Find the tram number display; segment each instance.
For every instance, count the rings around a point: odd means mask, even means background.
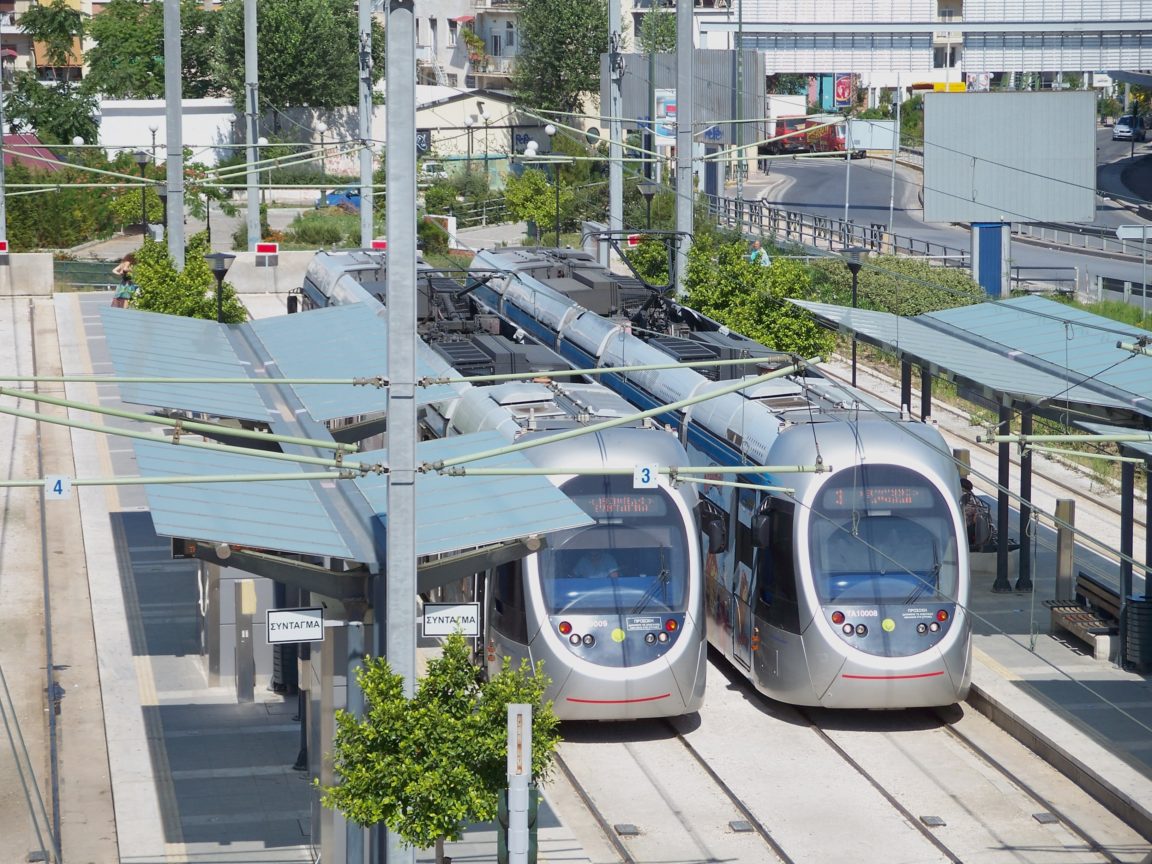
[[[881,509],[922,508],[931,507],[933,502],[930,490],[922,486],[873,485],[860,487],[841,487],[829,489],[824,493],[822,502],[824,509],[834,510],[843,509]]]
[[[661,516],[666,514],[666,503],[660,494],[644,494],[611,493],[607,494],[572,496],[575,503],[591,517],[614,517],[634,515],[641,516]]]

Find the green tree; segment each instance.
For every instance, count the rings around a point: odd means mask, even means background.
[[[766,77],[767,92],[775,94],[790,95],[797,95],[806,94],[808,85],[808,76],[795,74],[773,74]]]
[[[91,174],[69,167],[46,176],[43,171],[32,170],[21,162],[6,166],[6,183],[11,185],[49,181],[55,188],[32,194],[9,193],[6,204],[7,236],[14,251],[67,248],[95,238],[112,234],[117,224],[109,206],[113,194],[109,189],[83,188],[76,184],[91,182]],[[109,167],[107,161],[100,159],[95,167]]]
[[[142,207],[141,190],[130,188],[117,195],[112,201],[110,207],[112,212],[120,225],[130,225],[139,223],[142,215],[142,209],[146,211],[148,224],[160,224],[164,217],[164,209],[155,186],[144,187]]]
[[[639,46],[643,55],[675,52],[676,46],[676,16],[672,10],[665,8],[654,8],[644,16],[638,33]]]
[[[338,711],[332,763],[340,784],[323,788],[322,804],[340,810],[347,819],[364,826],[382,823],[413,847],[428,848],[442,839],[457,840],[466,824],[495,818],[498,790],[506,786],[506,705],[523,702],[532,706],[532,778],[542,781],[550,771],[559,737],[557,719],[543,697],[548,682],[539,664],[534,671],[526,661],[514,670],[507,659],[501,672],[486,682],[471,661],[465,638],[455,634],[444,643],[442,656],[431,661],[411,700],[405,698],[402,678],[393,672],[385,659],[369,658],[358,675],[366,706],[362,720]]]
[[[85,33],[85,16],[69,6],[65,0],[54,0],[49,5],[34,4],[20,16],[19,23],[37,46],[36,66],[51,68],[54,82],[48,85],[39,83],[36,72],[21,72],[15,76],[12,91],[5,100],[5,113],[12,130],[18,132],[33,130],[44,141],[62,143],[79,136],[90,142],[96,140],[97,126],[95,120],[96,100],[80,93],[68,79],[68,64],[78,64],[74,46]]]
[[[6,96],[4,109],[5,119],[13,132],[34,132],[45,143],[67,143],[77,136],[91,143],[98,138],[98,125],[95,119],[97,101],[94,96],[80,92],[66,81],[61,80],[52,84],[41,84],[33,72],[23,72],[15,74],[12,90]]]
[[[111,0],[100,14],[94,17],[87,30],[96,44],[85,54],[89,67],[83,86],[86,91],[117,99],[144,99],[161,98],[164,94],[163,4],[138,0]],[[181,20],[182,94],[185,98],[202,98],[223,92],[212,76],[211,64],[214,46],[216,14],[205,12],[201,0],[182,0],[180,12]]]
[[[34,39],[34,45],[39,45],[41,50],[35,61],[37,67],[52,67],[54,78],[59,78],[60,69],[79,62],[75,52],[75,41],[83,37],[85,30],[85,19],[83,13],[69,6],[66,0],[54,0],[49,4],[34,3],[19,17],[19,25]]]
[[[710,238],[706,236],[698,237],[691,250],[685,282],[687,294],[684,303],[770,348],[811,357],[829,351],[834,342],[833,336],[821,327],[803,310],[788,302],[788,298],[806,299],[813,296],[811,274],[801,262],[777,256],[769,268],[750,262],[747,257],[747,243],[742,240],[729,241],[722,237]]]
[[[331,108],[356,104],[358,93],[358,40],[356,0],[262,0],[258,5],[258,55],[261,107],[282,108],[296,106]],[[225,0],[219,11],[216,76],[240,106],[245,102],[243,0]],[[380,23],[373,21],[373,82],[380,80],[384,72],[384,33]]]
[[[209,250],[206,233],[200,232],[188,239],[184,269],[177,271],[165,244],[146,239],[136,256],[131,276],[139,288],[132,302],[133,307],[143,310],[174,315],[212,320],[217,318],[216,280],[204,256]],[[238,299],[232,286],[225,282],[222,287],[223,301],[223,320],[228,323],[241,323],[248,319],[247,311]]]
[[[538,234],[542,234],[554,225],[556,217],[556,187],[548,181],[543,171],[528,167],[519,177],[510,174],[505,181],[505,201],[510,214],[517,220],[528,220],[536,223]],[[573,193],[571,186],[566,187],[562,184],[560,190],[560,213],[572,205]]]
[[[514,86],[517,98],[539,110],[579,113],[587,96],[599,92],[600,73],[599,58],[609,40],[607,0],[523,0],[519,13],[521,45],[514,72]]]

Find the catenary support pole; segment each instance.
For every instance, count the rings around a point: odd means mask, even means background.
[[[166,223],[168,251],[177,270],[183,270],[185,259],[183,139],[182,134],[182,64],[180,0],[164,0],[163,13],[164,57],[164,82],[166,125]]]
[[[1032,531],[1031,523],[1032,513],[1031,501],[1032,493],[1032,454],[1030,448],[1024,448],[1020,455],[1020,489],[1019,522],[1020,545],[1019,556],[1019,572],[1015,587],[1015,591],[1030,591],[1034,588],[1031,576],[1032,563],[1031,558],[1031,545],[1029,541]],[[1020,430],[1022,435],[1032,434],[1033,422],[1033,413],[1030,407],[1023,407],[1020,413]]]
[[[358,0],[359,56],[359,98],[358,102],[360,150],[359,154],[360,180],[360,246],[369,249],[374,236],[372,134],[373,103],[372,98],[372,0]]]
[[[363,692],[358,681],[358,673],[363,666],[364,652],[364,628],[362,622],[350,620],[347,624],[346,693],[346,710],[354,718],[363,718],[365,703]],[[365,828],[350,819],[345,820],[345,832],[346,856],[348,864],[361,864],[364,860],[364,850]]]
[[[1133,572],[1132,559],[1134,548],[1133,537],[1135,481],[1135,465],[1129,462],[1121,463],[1120,563],[1119,608],[1119,666],[1124,669],[1129,659],[1127,652],[1128,613],[1129,599],[1133,592]]]
[[[391,469],[387,498],[388,514],[385,573],[377,579],[373,599],[377,621],[373,655],[387,657],[393,671],[402,677],[407,697],[414,694],[416,641],[415,626],[415,490],[417,429],[416,400],[416,222],[416,146],[396,146],[389,151],[386,170],[386,215],[389,268],[387,289],[388,337],[387,356],[390,384],[387,401],[389,462]],[[388,0],[386,31],[386,141],[414,143],[416,126],[415,91],[415,0]],[[373,832],[374,862],[385,860],[390,864],[413,864],[416,853],[396,836],[378,829]],[[383,633],[378,622],[385,611]],[[380,854],[386,846],[386,859]]]
[[[992,591],[999,593],[1012,591],[1008,577],[1009,555],[1009,540],[1008,536],[1009,522],[1009,500],[1008,491],[1010,479],[1010,443],[1000,443],[998,451],[997,529],[998,533],[996,575]],[[1002,435],[1011,433],[1012,407],[1010,403],[1000,404],[998,430]]]
[[[7,240],[6,225],[6,194],[2,134],[0,135],[0,240]],[[3,87],[3,77],[0,75],[0,134],[5,126],[3,111],[4,96]]]
[[[608,0],[610,40],[609,51],[610,100],[609,109],[609,223],[610,231],[621,231],[623,227],[623,158],[621,118],[623,113],[622,102],[622,85],[624,69],[623,46],[623,35],[621,31],[621,0]],[[611,254],[609,250],[609,260],[604,264],[610,264]],[[610,251],[611,245],[605,244]]]
[[[677,296],[684,296],[688,259],[694,227],[693,140],[694,116],[694,38],[694,4],[688,0],[678,0],[676,16],[677,27],[676,118],[676,228],[677,232],[675,290]]]
[[[257,114],[259,110],[257,35],[257,9],[256,0],[244,0],[244,26],[246,147],[247,217],[248,251],[255,251],[256,243],[261,239],[259,197],[259,174],[257,166]]]

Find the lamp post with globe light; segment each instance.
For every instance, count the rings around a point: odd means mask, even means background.
[[[264,158],[264,148],[270,143],[266,137],[262,136],[257,139],[257,146],[258,160],[263,162]],[[266,202],[265,192],[270,181],[270,168],[266,168],[266,178],[264,183],[261,188],[261,205]]]
[[[149,162],[149,154],[141,149],[133,152],[133,160],[139,166],[142,180],[146,181],[146,175],[145,171],[146,167]],[[142,183],[141,190],[142,226],[142,233],[147,236],[148,228],[146,201],[146,183]]]
[[[852,308],[856,310],[858,299],[858,275],[863,264],[863,260],[867,253],[867,249],[860,247],[849,247],[844,253],[845,263],[851,274],[851,292]],[[853,332],[851,350],[851,384],[855,388],[857,380],[857,340]],[[857,322],[853,322],[854,329]]]
[[[226,252],[215,252],[204,256],[211,268],[217,284],[216,296],[217,300],[217,323],[223,323],[223,304],[222,283],[232,263],[236,256]]]
[[[647,228],[651,230],[652,224],[652,201],[659,188],[659,185],[646,176],[639,181],[638,186],[639,191],[646,201],[647,219]]]
[[[465,117],[465,124],[467,132],[467,171],[470,176],[472,170],[473,154],[473,131],[478,119],[476,114],[470,114]]]
[[[322,207],[326,204],[326,198],[324,186],[326,179],[326,164],[325,141],[325,135],[329,128],[325,122],[319,122],[316,127],[320,138],[321,160],[321,185],[319,199],[319,206]]]
[[[159,128],[157,124],[153,123],[148,126],[151,136],[151,160],[153,165],[157,164],[156,136]]]
[[[560,248],[560,229],[561,225],[560,212],[560,173],[561,167],[559,162],[553,162],[555,193],[555,223],[556,247]],[[550,152],[552,150],[552,142],[557,132],[557,127],[552,124],[547,124],[544,130],[549,139]]]

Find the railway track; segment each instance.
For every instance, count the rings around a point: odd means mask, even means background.
[[[1148,844],[1056,771],[974,711],[958,706],[940,711],[844,712],[799,708],[770,701],[747,686],[743,678],[721,661],[711,664],[708,700],[699,714],[665,721],[568,726],[561,750],[561,772],[577,792],[600,837],[585,845],[595,862],[618,861],[628,864],[779,862],[886,861],[932,862],[1138,864],[1148,852]]]

